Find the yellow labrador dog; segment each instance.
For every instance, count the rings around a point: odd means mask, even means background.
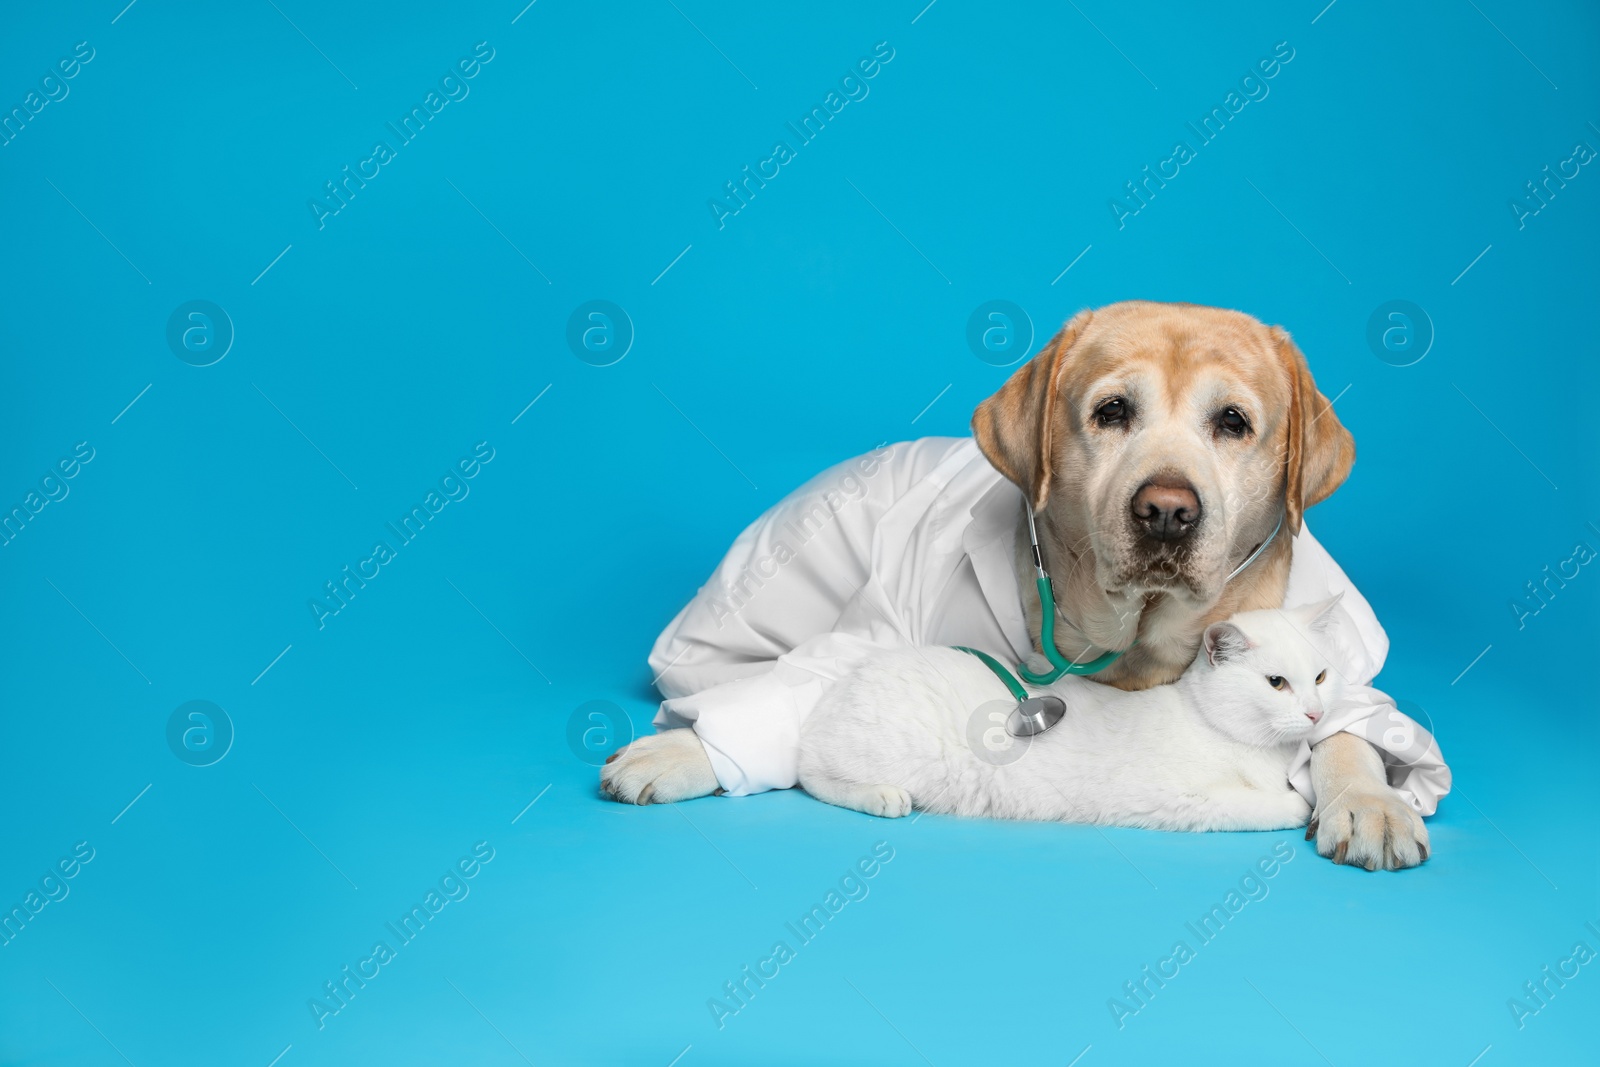
[[[1304,509],[1328,497],[1345,480],[1354,461],[1354,445],[1288,334],[1240,312],[1192,305],[1131,301],[1080,313],[976,411],[972,423],[975,439],[990,463],[1032,501],[1066,625],[1057,625],[1054,642],[1065,656],[1080,663],[1105,651],[1127,652],[1093,679],[1133,691],[1174,681],[1193,660],[1206,626],[1239,612],[1282,606],[1293,547],[1290,535],[1271,536],[1281,517],[1285,535],[1299,532]],[[1378,753],[1360,737],[1338,733],[1315,746],[1310,769],[1318,802],[1310,831],[1322,856],[1369,867],[1406,868],[1428,857],[1428,836],[1421,819],[1388,786]],[[717,791],[711,764],[690,729],[644,737],[602,770],[602,789],[619,800],[683,800]],[[1013,555],[1034,648],[1040,648],[1041,613],[1025,519],[1019,518]],[[1226,581],[1231,569],[1265,541],[1265,551],[1238,579]]]
[[[1304,358],[1285,332],[1235,311],[1190,305],[1126,302],[1077,315],[973,415],[973,433],[988,460],[1029,497],[1039,517],[1041,544],[1053,567],[1062,610],[1081,633],[1056,631],[1057,646],[1082,662],[1085,649],[1129,651],[1095,679],[1130,690],[1174,681],[1193,660],[1205,627],[1238,612],[1282,606],[1289,570],[1292,540],[1279,536],[1240,578],[1223,586],[1231,567],[1270,536],[1281,514],[1288,534],[1298,533],[1304,509],[1325,499],[1346,479],[1354,461],[1354,442],[1314,383]],[[1026,529],[1018,529],[1017,573],[1037,645],[1041,614]],[[1221,503],[1203,510],[1201,500]]]

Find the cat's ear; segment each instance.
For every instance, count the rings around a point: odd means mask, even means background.
[[[1239,627],[1231,622],[1224,621],[1213,624],[1206,629],[1203,635],[1203,646],[1208,660],[1212,666],[1218,666],[1256,647]]]
[[[1328,634],[1337,624],[1338,618],[1334,610],[1342,600],[1342,591],[1326,599],[1297,609],[1299,616],[1312,632],[1318,634]]]

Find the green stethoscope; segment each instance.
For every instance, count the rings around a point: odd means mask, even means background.
[[[1050,685],[1065,674],[1088,675],[1100,672],[1120,658],[1127,650],[1109,651],[1087,662],[1068,661],[1061,653],[1054,642],[1054,620],[1060,610],[1055,601],[1051,580],[1043,564],[1033,508],[1029,502],[1026,506],[1031,547],[1036,569],[1036,582],[1042,609],[1041,644],[1052,669],[1041,673],[1032,672],[1025,664],[1018,664],[1017,671],[1023,680],[1036,686]],[[1062,699],[1052,695],[1030,696],[1018,678],[987,653],[966,646],[951,646],[975,656],[991,670],[1019,703],[1008,718],[1007,731],[1016,738],[1031,737],[1050,729],[1064,716],[1066,708]],[[1224,586],[1254,562],[1281,531],[1284,516],[1281,512],[1273,530],[1224,580]]]

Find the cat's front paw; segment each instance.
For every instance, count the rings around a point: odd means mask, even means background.
[[[1317,807],[1306,833],[1307,840],[1315,839],[1318,853],[1339,863],[1364,867],[1368,870],[1396,870],[1420,865],[1430,854],[1428,832],[1421,817],[1394,790],[1385,788],[1381,792],[1350,789]]]
[[[1299,793],[1291,789],[1283,801],[1283,815],[1285,819],[1284,829],[1292,829],[1306,826],[1312,818],[1312,805]]]
[[[882,785],[863,788],[862,797],[863,806],[860,810],[868,814],[886,818],[898,818],[909,814],[912,809],[912,798],[905,789],[889,785]]]

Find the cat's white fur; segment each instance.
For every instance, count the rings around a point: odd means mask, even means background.
[[[1201,653],[1176,683],[1130,693],[1070,675],[1044,689],[1065,701],[1068,713],[1057,726],[1027,742],[1008,738],[1003,725],[1014,701],[988,667],[968,652],[939,647],[901,648],[876,656],[835,687],[806,720],[801,730],[800,785],[819,800],[874,815],[896,818],[917,810],[960,815],[1101,824],[1169,830],[1274,830],[1307,825],[1311,807],[1286,782],[1290,759],[1322,713],[1337,680],[1323,647],[1323,627],[1338,597],[1305,608],[1244,612],[1206,629]]]

